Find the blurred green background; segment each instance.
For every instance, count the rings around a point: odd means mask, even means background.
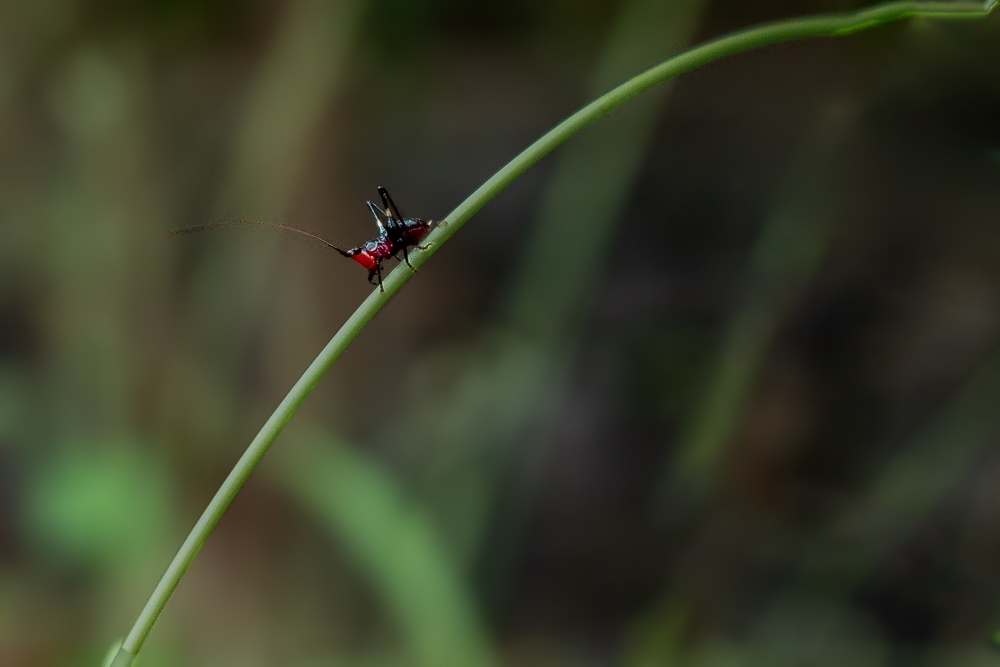
[[[141,665],[435,666],[859,666],[1000,664],[992,639],[1000,621],[1000,16],[980,22],[910,21],[847,37],[779,45],[712,64],[631,102],[559,150],[493,201],[421,271],[359,337],[286,429],[199,555],[142,650]],[[846,2],[651,0],[478,3],[438,1],[46,2],[0,4],[0,665],[93,665],[124,634],[183,537],[254,433],[326,341],[370,290],[362,269],[334,254],[251,229],[166,240],[169,229],[241,215],[289,222],[351,247],[376,231],[363,202],[384,184],[407,214],[438,219],[532,140],[597,93],[692,43],[768,19],[863,6]]]

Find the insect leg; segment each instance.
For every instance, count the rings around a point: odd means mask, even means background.
[[[378,284],[380,292],[384,292],[384,290],[381,269],[381,262],[379,261],[376,265],[375,269],[377,273],[378,279]]]
[[[379,186],[378,190],[384,206],[387,217],[393,217],[402,220],[402,216],[400,215],[398,210],[385,187]]]
[[[413,267],[408,258],[407,246],[406,248],[405,244],[402,249],[403,251],[404,260],[407,266],[415,273],[418,271]]]
[[[379,186],[378,191],[382,200],[385,211],[386,223],[387,227],[394,230],[399,229],[410,245],[414,245],[402,215],[389,194],[385,187]]]

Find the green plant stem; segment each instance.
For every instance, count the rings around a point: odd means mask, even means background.
[[[720,58],[775,43],[812,37],[843,35],[909,17],[968,18],[986,16],[997,1],[984,2],[893,2],[854,12],[775,21],[722,36],[676,55],[625,82],[569,116],[504,166],[455,209],[427,239],[428,250],[411,254],[411,263],[418,268],[473,215],[515,179],[565,141],[612,110],[656,84]],[[111,666],[122,667],[131,664],[173,591],[212,530],[279,433],[321,378],[364,327],[411,276],[410,270],[401,264],[386,277],[383,292],[375,290],[348,319],[303,374],[254,438],[186,538],[130,630]]]

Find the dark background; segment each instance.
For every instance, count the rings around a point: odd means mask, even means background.
[[[781,44],[715,62],[630,102],[558,150],[497,197],[440,250],[361,334],[293,419],[198,556],[142,650],[143,667],[174,665],[453,665],[792,666],[995,665],[1000,614],[1000,16],[978,21],[910,20],[845,37]],[[165,239],[167,230],[240,215],[286,222],[350,247],[375,234],[365,203],[384,184],[407,214],[439,219],[546,129],[600,92],[691,44],[764,20],[861,6],[842,2],[404,2],[50,2],[0,5],[0,665],[93,665],[123,635],[182,539],[240,453],[306,366],[369,291],[362,268],[331,253],[250,228]]]

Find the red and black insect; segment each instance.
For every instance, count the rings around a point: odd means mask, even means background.
[[[404,263],[415,271],[408,258],[408,248],[413,247],[424,249],[419,243],[434,226],[434,222],[416,218],[404,218],[399,212],[386,189],[379,186],[378,191],[383,204],[384,210],[369,200],[367,204],[375,218],[379,231],[379,235],[361,246],[345,251],[328,244],[344,256],[352,259],[369,270],[368,281],[375,286],[377,284],[383,292],[381,268],[382,261],[390,257],[398,258],[398,254],[402,251]],[[378,277],[377,283],[372,279]],[[380,216],[385,219],[384,225]]]
[[[390,257],[399,261],[400,251],[404,261],[411,270],[416,271],[408,259],[408,248],[415,247],[422,250],[427,248],[418,244],[438,223],[417,218],[403,218],[387,190],[380,186],[378,190],[384,208],[380,208],[372,201],[366,202],[376,221],[379,232],[377,237],[366,242],[360,246],[345,250],[310,232],[286,225],[253,219],[237,219],[188,227],[170,232],[167,236],[174,236],[233,226],[256,226],[296,234],[323,245],[358,263],[369,271],[368,278],[369,282],[384,291],[382,283],[382,262]]]

